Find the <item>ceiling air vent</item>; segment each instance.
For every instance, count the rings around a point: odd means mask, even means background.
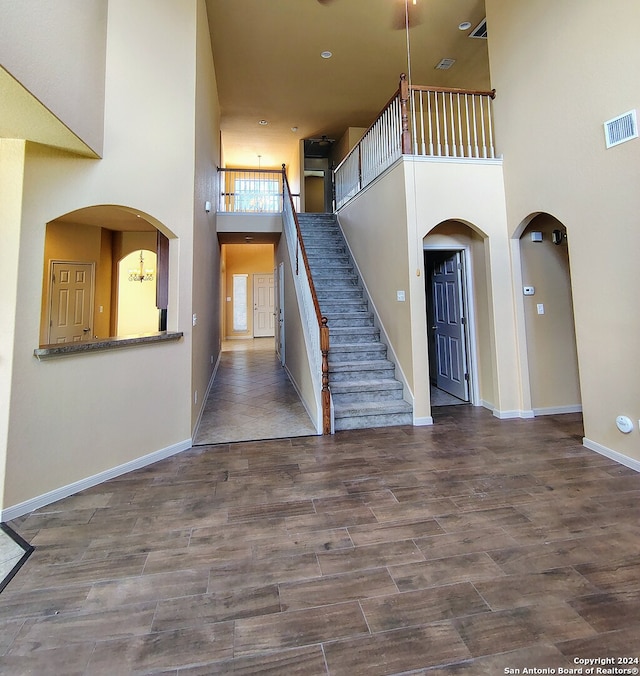
[[[637,117],[635,109],[608,121],[604,123],[605,138],[606,142],[606,147],[609,148],[638,137]]]
[[[485,17],[478,25],[469,35],[470,39],[471,38],[487,39],[487,22]]]
[[[443,58],[435,67],[435,69],[446,70],[450,69],[454,64],[455,63],[455,59],[447,58]]]

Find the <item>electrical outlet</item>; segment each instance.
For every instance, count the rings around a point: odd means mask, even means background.
[[[544,304],[540,303],[541,304],[537,304],[537,314],[540,315],[544,315],[545,313]]]

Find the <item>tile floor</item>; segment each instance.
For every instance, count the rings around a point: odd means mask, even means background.
[[[275,353],[274,338],[259,338],[250,340],[236,340],[224,341],[220,361],[214,382],[211,388],[194,441],[196,445],[291,437],[316,434],[316,430],[287,375]]]
[[[4,589],[16,572],[16,567],[20,564],[28,549],[14,539],[13,534],[6,530],[4,525],[0,523],[0,592]]]
[[[49,675],[152,674],[174,675],[241,674],[368,676],[396,674],[493,676],[517,669],[571,669],[576,658],[640,658],[640,474],[582,447],[582,423],[578,414],[501,422],[485,410],[465,405],[435,410],[435,426],[373,429],[277,440],[201,446],[113,480],[13,521],[10,525],[37,548],[0,597],[0,673]]]

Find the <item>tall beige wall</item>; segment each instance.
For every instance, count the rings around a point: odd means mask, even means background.
[[[211,49],[207,16],[204,2],[197,1],[196,47],[195,128],[195,179],[193,229],[192,311],[197,315],[197,324],[193,327],[191,401],[192,405],[191,422],[193,431],[206,401],[206,393],[219,357],[221,342],[220,273],[220,249],[216,232],[217,168],[220,164],[219,129],[220,114],[215,71]],[[211,209],[207,212],[205,208],[207,202],[211,202]]]
[[[23,2],[19,0],[0,0],[0,64],[45,107],[74,134],[100,156],[103,148],[104,122],[105,50],[108,0],[57,0],[53,2]],[[48,142],[46,128],[32,129],[26,139],[44,143]],[[19,114],[14,122],[20,126]]]
[[[531,214],[546,212],[557,218],[567,229],[586,445],[640,460],[640,379],[640,354],[637,349],[640,336],[640,318],[635,311],[640,274],[636,253],[640,248],[640,230],[636,225],[640,208],[640,139],[606,150],[602,122],[640,106],[640,80],[633,75],[640,67],[636,27],[640,18],[640,4],[626,0],[574,0],[560,3],[549,0],[514,2],[510,0],[486,0],[492,85],[498,91],[495,103],[496,143],[503,154],[509,233],[518,236],[521,225]],[[617,430],[615,422],[617,415],[628,415],[634,422],[635,430],[626,436]]]
[[[322,432],[322,409],[320,388],[315,385],[308,355],[303,323],[303,314],[300,310],[294,279],[295,274],[287,245],[285,228],[275,251],[275,265],[283,277],[284,289],[284,339],[285,367],[318,433]],[[275,294],[280,294],[277,288]]]
[[[104,160],[85,159],[38,145],[27,145],[17,261],[11,409],[7,437],[4,507],[16,505],[158,451],[182,447],[190,442],[192,415],[192,310],[193,276],[209,272],[193,266],[194,230],[196,48],[197,3],[180,0],[110,0],[107,30]],[[40,306],[46,223],[63,214],[94,204],[118,204],[143,212],[170,237],[169,330],[184,331],[184,338],[178,342],[62,358],[40,362],[32,354],[39,341]],[[145,373],[143,397],[138,374]],[[210,309],[204,306],[201,317],[206,322]]]
[[[22,215],[22,200],[25,154],[25,145],[24,141],[0,139],[0,223],[2,227],[2,246],[0,246],[0,269],[2,273],[2,284],[0,284],[0,312],[3,320],[0,324],[0,506],[4,501],[5,471],[12,398],[13,366],[13,345],[15,337],[15,320],[17,313],[17,285],[20,244],[20,226]]]

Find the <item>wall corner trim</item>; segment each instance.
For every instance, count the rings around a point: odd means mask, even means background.
[[[640,461],[636,460],[604,446],[585,437],[583,439],[583,445],[588,449],[596,452],[638,472],[640,472]]]
[[[187,439],[118,466],[111,468],[100,473],[61,487],[13,506],[3,509],[0,513],[0,521],[6,522],[84,490],[100,484],[108,480],[154,463],[179,453],[192,447],[192,439]]]

